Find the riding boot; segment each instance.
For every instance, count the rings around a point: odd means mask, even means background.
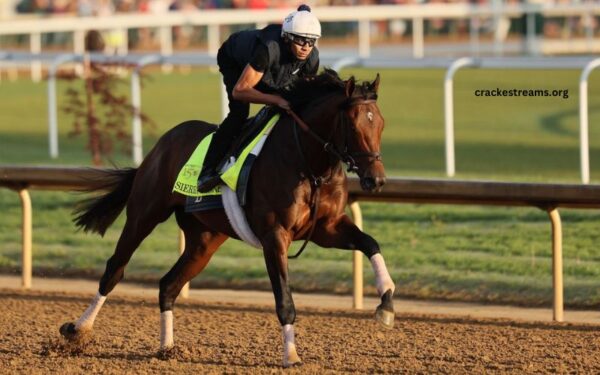
[[[207,151],[204,163],[198,179],[198,191],[204,193],[211,191],[222,182],[220,178],[219,168],[222,160],[226,155],[230,145],[232,136],[228,131],[227,133],[228,128],[221,126],[214,135]]]
[[[241,131],[241,127],[249,113],[250,104],[234,99],[232,93],[237,82],[242,73],[239,69],[234,61],[227,59],[222,49],[220,49],[217,58],[220,70],[223,75],[223,82],[226,88],[229,104],[229,113],[223,121],[214,135],[206,155],[206,158],[198,180],[198,191],[204,193],[208,192],[212,190],[221,183],[220,174],[220,165],[233,141]]]
[[[204,193],[208,192],[212,190],[221,183],[220,174],[218,170],[217,170],[219,162],[225,153],[221,150],[226,149],[223,145],[219,145],[215,138],[209,147],[206,158],[198,179],[198,191]]]
[[[221,183],[220,175],[214,167],[204,166],[201,171],[198,180],[198,185],[197,190],[202,193],[206,193],[212,190],[216,187]]]

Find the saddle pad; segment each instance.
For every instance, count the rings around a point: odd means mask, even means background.
[[[218,209],[223,209],[224,207],[221,195],[213,195],[211,196],[202,196],[198,197],[190,196],[186,197],[186,202],[184,208],[184,212],[188,213]]]
[[[250,170],[254,161],[266,139],[280,115],[276,114],[266,123],[264,127],[244,149],[236,160],[232,158],[233,163],[228,163],[228,166],[222,172],[221,178],[226,185],[233,191],[239,191],[237,195],[241,197],[244,204],[246,187],[249,179]],[[220,186],[206,193],[202,193],[197,190],[197,180],[213,135],[212,132],[200,142],[192,154],[179,173],[173,188],[173,191],[189,197],[197,198],[202,197],[207,199],[199,199],[187,200],[188,203],[215,202],[215,199],[208,199],[208,197],[216,197],[222,194]]]
[[[252,231],[242,208],[246,200],[246,188],[249,180],[250,170],[272,129],[279,119],[280,115],[276,114],[266,124],[256,137],[243,149],[237,160],[233,155],[221,171],[221,179],[224,184],[205,194],[198,192],[196,184],[200,168],[205,157],[212,134],[202,140],[180,172],[174,186],[173,190],[187,196],[184,211],[188,213],[213,209],[223,208],[234,230],[240,239],[254,247],[261,248],[261,244]]]
[[[240,180],[240,176],[245,169],[248,173],[255,158],[259,153],[273,127],[280,117],[281,115],[277,114],[268,121],[263,129],[244,149],[240,154],[237,160],[221,174],[221,179],[231,190],[236,191],[240,188],[245,189],[248,179],[246,178]],[[248,156],[254,156],[249,160],[251,161],[250,166],[244,162],[250,157]],[[243,186],[238,185],[243,181]]]
[[[212,133],[203,138],[179,173],[172,191],[180,193],[186,196],[194,197],[198,197],[216,195],[221,195],[220,186],[218,186],[213,190],[206,193],[202,193],[197,190],[197,182],[201,168],[203,164],[206,154],[214,133]]]

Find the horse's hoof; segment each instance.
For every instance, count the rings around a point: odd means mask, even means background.
[[[284,354],[283,363],[283,367],[286,368],[293,367],[297,367],[302,365],[302,362],[296,351],[295,346],[292,345],[288,350],[290,351],[286,354]]]
[[[61,335],[66,339],[70,341],[75,340],[77,339],[79,334],[75,327],[75,324],[72,322],[67,322],[62,325],[59,330]]]
[[[375,317],[377,321],[383,328],[388,329],[392,329],[394,325],[395,314],[393,311],[389,311],[384,309],[379,306],[376,311]]]
[[[386,329],[392,329],[394,325],[395,314],[394,311],[392,299],[392,290],[387,290],[381,297],[381,304],[377,307],[375,317],[382,327]]]

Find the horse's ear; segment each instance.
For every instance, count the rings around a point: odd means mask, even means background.
[[[378,72],[376,78],[370,85],[370,90],[374,92],[375,93],[379,92],[378,91],[380,80],[380,76]]]
[[[346,81],[345,88],[345,92],[347,97],[352,97],[353,93],[355,89],[355,80],[353,76],[351,78]]]

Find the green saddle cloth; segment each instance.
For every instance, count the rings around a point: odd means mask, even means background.
[[[197,180],[207,152],[214,133],[211,133],[200,142],[192,154],[179,173],[173,188],[173,192],[177,192],[189,197],[197,197],[221,195],[221,186],[218,186],[213,190],[206,193],[202,193],[197,190]],[[271,130],[281,115],[277,114],[267,122],[263,128],[242,151],[234,164],[229,167],[221,176],[222,181],[232,190],[236,192],[240,174],[242,171],[246,160],[263,137],[269,136]]]

